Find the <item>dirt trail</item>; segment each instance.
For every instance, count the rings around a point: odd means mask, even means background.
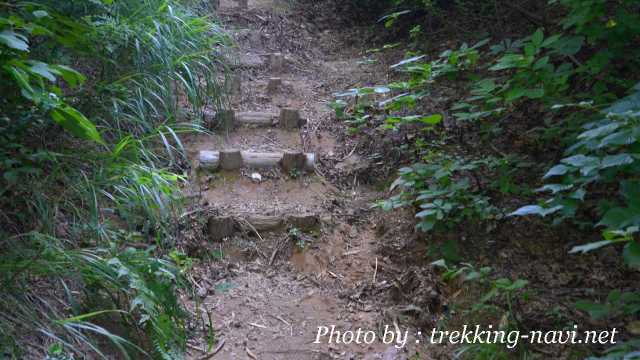
[[[392,325],[397,318],[376,295],[393,287],[383,276],[389,263],[377,249],[385,230],[376,226],[370,204],[381,195],[361,183],[368,175],[358,171],[366,160],[357,155],[356,144],[342,144],[336,136],[337,128],[327,104],[332,98],[332,93],[348,86],[347,82],[366,76],[357,64],[358,58],[347,51],[343,54],[332,53],[317,44],[334,42],[331,32],[320,33],[284,0],[250,0],[248,10],[241,10],[235,0],[221,0],[220,15],[225,26],[229,28],[239,46],[238,72],[242,78],[241,95],[234,98],[232,106],[235,111],[264,111],[278,113],[281,107],[298,108],[308,123],[299,131],[270,128],[241,127],[212,136],[201,135],[187,140],[190,155],[196,164],[199,150],[237,149],[245,151],[300,151],[316,153],[316,173],[288,174],[276,168],[213,172],[193,171],[192,190],[209,210],[209,214],[279,216],[311,213],[316,215],[322,225],[310,229],[284,228],[273,231],[256,231],[250,225],[219,241],[208,241],[196,250],[200,256],[212,259],[197,266],[192,278],[198,289],[197,299],[186,299],[196,319],[190,326],[189,351],[193,360],[206,354],[207,324],[211,318],[216,340],[225,342],[212,359],[407,359],[415,345],[409,344],[403,352],[375,340],[372,344],[328,345],[326,339],[319,344],[313,344],[319,326],[334,326],[341,330],[365,329],[380,332],[384,325]],[[268,54],[281,51],[286,59],[284,69],[277,75],[269,65]],[[268,78],[281,76],[283,84],[277,93],[269,95],[266,89]],[[339,177],[342,181],[332,183],[331,177]],[[261,181],[250,178],[260,174]]]

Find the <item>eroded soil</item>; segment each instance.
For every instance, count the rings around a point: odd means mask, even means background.
[[[397,265],[380,250],[393,244],[402,247],[411,242],[412,227],[401,217],[383,219],[370,205],[384,195],[369,185],[368,168],[372,162],[358,150],[358,145],[345,140],[343,127],[334,118],[328,104],[333,98],[333,92],[370,81],[371,69],[358,66],[363,49],[338,42],[340,35],[330,30],[320,31],[316,24],[306,23],[301,9],[293,8],[290,2],[279,0],[250,0],[248,10],[239,9],[235,0],[221,0],[220,16],[238,43],[238,71],[242,80],[241,95],[233,98],[233,110],[278,113],[281,107],[299,108],[307,123],[300,131],[288,131],[275,128],[239,128],[233,131],[192,137],[185,143],[194,164],[199,150],[294,151],[315,152],[317,161],[316,171],[303,174],[286,174],[279,170],[244,169],[240,171],[211,173],[194,170],[191,177],[191,190],[202,208],[192,215],[202,218],[212,214],[251,214],[266,215],[315,213],[322,223],[318,228],[303,231],[293,228],[270,232],[253,231],[249,228],[221,241],[204,241],[191,250],[204,260],[197,264],[192,279],[198,293],[184,298],[195,318],[190,325],[189,351],[193,360],[209,355],[216,359],[403,359],[415,356],[415,330],[403,325],[401,319],[404,309],[394,307],[397,285],[392,281]],[[385,326],[409,332],[409,339],[402,351],[378,341],[368,344],[330,344],[324,339],[318,344],[314,343],[319,326],[333,326],[340,330],[371,330],[381,334]],[[268,64],[268,54],[282,52],[287,62],[281,74],[274,74]],[[281,76],[283,84],[278,93],[269,95],[266,89],[267,79]],[[216,340],[207,343],[212,333]]]

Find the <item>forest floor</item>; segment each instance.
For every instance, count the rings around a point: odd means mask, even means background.
[[[403,278],[399,265],[384,253],[394,247],[403,247],[414,239],[411,218],[400,214],[382,214],[370,206],[385,195],[370,184],[368,171],[376,162],[359,145],[344,135],[344,127],[334,119],[333,112],[327,105],[336,91],[372,81],[376,69],[359,65],[364,49],[341,40],[347,38],[336,29],[306,22],[303,12],[284,0],[250,0],[248,10],[239,9],[234,0],[222,0],[219,15],[225,27],[229,29],[238,45],[238,69],[241,75],[241,95],[233,98],[232,107],[236,112],[256,111],[277,113],[283,107],[299,109],[308,123],[299,132],[276,128],[239,127],[231,132],[192,136],[184,143],[195,162],[201,150],[239,149],[246,151],[302,151],[316,154],[316,172],[297,176],[276,170],[246,169],[214,173],[193,172],[190,189],[210,214],[259,215],[315,214],[321,222],[319,227],[304,232],[289,228],[270,232],[244,231],[216,242],[206,239],[191,251],[210,261],[198,262],[192,278],[198,291],[197,298],[185,297],[195,320],[190,327],[194,332],[189,344],[190,358],[195,359],[219,348],[214,359],[404,359],[415,356],[417,346],[414,329],[402,324],[404,313],[419,311],[429,315],[430,309],[418,308],[440,303],[432,273],[417,272]],[[318,344],[314,343],[319,326],[333,326],[340,331],[373,331],[382,335],[385,329],[410,334],[402,350],[378,340],[370,344],[329,344],[326,336]],[[274,73],[267,55],[280,51],[286,59],[281,73]],[[276,93],[269,94],[266,89],[268,78],[281,77],[283,84]],[[214,336],[217,344],[207,348],[207,340]],[[403,293],[402,288],[415,289],[415,294]],[[209,321],[213,324],[214,334],[207,332]],[[195,225],[193,238],[197,238],[200,229]],[[260,173],[260,181],[250,178]],[[192,217],[203,218],[202,211]],[[419,303],[407,298],[414,295]]]
[[[299,130],[243,127],[188,138],[184,143],[195,165],[200,151],[232,149],[256,152],[302,152],[315,154],[315,171],[299,174],[280,171],[244,168],[239,171],[204,172],[194,166],[188,191],[196,198],[184,236],[190,257],[199,258],[191,277],[198,294],[183,297],[193,316],[189,343],[190,359],[201,359],[211,354],[217,359],[449,359],[456,350],[451,344],[428,344],[427,330],[438,328],[459,329],[464,324],[502,324],[506,316],[464,310],[476,305],[491,289],[481,284],[446,282],[431,263],[439,256],[426,256],[448,242],[457,242],[459,256],[477,269],[490,267],[493,275],[507,279],[526,279],[526,293],[507,310],[496,306],[517,320],[521,329],[561,330],[579,323],[581,328],[598,329],[624,326],[617,323],[594,322],[573,306],[586,295],[601,300],[610,288],[632,289],[636,278],[620,267],[617,256],[605,253],[567,257],[568,248],[584,242],[583,233],[567,225],[550,228],[542,220],[505,217],[490,231],[467,225],[428,239],[415,231],[413,209],[384,213],[371,205],[388,197],[389,180],[403,161],[398,144],[405,143],[404,133],[363,136],[348,136],[344,122],[336,120],[329,103],[345,89],[389,83],[392,76],[388,67],[403,57],[400,47],[377,55],[377,62],[366,61],[368,48],[380,41],[370,26],[343,26],[335,16],[335,9],[325,9],[327,2],[294,2],[283,0],[250,0],[246,10],[238,8],[236,0],[222,0],[218,16],[237,42],[235,70],[241,76],[241,91],[231,101],[232,109],[238,112],[265,112],[277,115],[282,108],[299,109],[307,124]],[[202,233],[209,217],[232,216],[236,219],[297,216],[311,214],[319,226],[282,228],[274,231],[257,231],[242,223],[238,232],[217,242]],[[325,336],[315,343],[320,327],[332,327],[337,331],[375,331],[376,337],[372,343],[336,343]],[[522,351],[536,358],[582,358],[588,348],[555,345],[528,347]],[[434,113],[458,91],[451,88],[428,102]],[[381,341],[385,331],[407,336],[401,347]],[[285,66],[278,71],[269,62],[271,53],[283,53]],[[266,89],[270,78],[280,77],[283,83],[275,93]],[[518,208],[517,200],[506,199],[505,209]],[[446,38],[442,46],[451,46]],[[472,138],[473,132],[461,133]]]

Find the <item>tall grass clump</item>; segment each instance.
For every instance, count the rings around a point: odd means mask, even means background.
[[[180,185],[187,162],[180,137],[184,132],[203,131],[202,121],[205,110],[215,110],[225,105],[225,50],[230,40],[212,18],[200,16],[179,0],[113,0],[71,1],[38,0],[0,3],[0,173],[0,279],[4,291],[0,295],[0,351],[5,358],[30,358],[105,357],[118,351],[124,358],[181,358],[185,346],[184,315],[176,293],[186,286],[181,274],[185,271],[170,260],[179,254],[173,248],[177,218],[181,205]]]

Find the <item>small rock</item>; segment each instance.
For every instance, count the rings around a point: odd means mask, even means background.
[[[208,291],[207,289],[203,287],[199,287],[197,291],[197,295],[201,298],[205,299],[208,293]]]
[[[262,177],[260,173],[255,172],[251,174],[251,180],[257,183],[260,183],[262,181]]]

